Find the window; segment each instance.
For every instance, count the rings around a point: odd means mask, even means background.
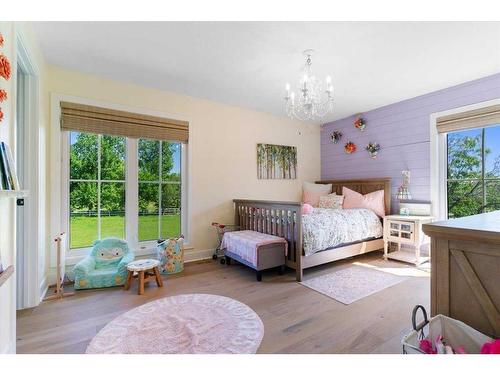
[[[181,143],[141,139],[138,144],[139,182],[138,196],[139,204],[139,241],[153,240],[172,237],[180,235],[181,227]]]
[[[79,248],[91,246],[96,239],[107,237],[115,237],[124,238],[125,234],[125,137],[101,135],[79,132],[70,132],[70,178],[69,182],[70,198],[70,248]]]
[[[83,132],[69,131],[66,139],[70,148],[65,147],[69,168],[68,190],[70,249],[89,248],[95,240],[107,237],[130,238],[137,238],[139,242],[150,241],[177,236],[182,233],[182,213],[181,205],[183,194],[183,143],[143,139],[135,140],[120,136],[103,135]],[[137,207],[139,215],[134,218],[134,210],[127,216],[126,207]],[[130,228],[138,228],[135,236],[130,236]],[[135,186],[139,189],[126,189]],[[129,165],[138,167],[130,169]]]
[[[453,132],[447,134],[447,203],[448,217],[453,218],[471,215],[500,209],[500,124],[490,127]]]

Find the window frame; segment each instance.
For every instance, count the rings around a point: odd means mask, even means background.
[[[448,201],[447,192],[447,136],[448,132],[444,133],[438,133],[437,128],[437,122],[439,118],[454,114],[464,113],[469,111],[483,108],[500,104],[500,99],[493,99],[447,110],[433,113],[429,116],[430,138],[430,192],[432,207],[432,213],[435,220],[448,220],[447,205]]]
[[[125,238],[137,256],[154,254],[156,250],[156,240],[138,242],[139,204],[139,190],[138,139],[125,137]],[[70,193],[70,131],[60,131],[61,153],[60,157],[61,165],[61,173],[60,226],[60,231],[70,233],[70,207],[69,203]],[[188,166],[189,154],[189,148],[187,143],[179,142],[181,150],[181,232],[185,238],[185,247],[189,247],[189,220],[190,214],[188,201],[189,187],[189,170]],[[69,240],[66,251],[66,265],[75,264],[89,253],[92,247],[69,249]]]
[[[448,137],[452,134],[458,133],[462,131],[472,130],[472,129],[452,131],[445,133],[446,137],[446,189],[448,192],[448,182],[479,182],[482,189],[482,209],[480,213],[485,213],[490,211],[485,211],[488,205],[487,186],[488,182],[496,182],[500,183],[500,177],[486,177],[486,147],[485,149],[486,141],[486,129],[494,127],[500,127],[500,124],[491,124],[491,125],[475,128],[473,130],[480,130],[481,142],[481,176],[477,178],[467,178],[465,179],[449,178],[449,160],[448,156],[449,146]],[[449,219],[449,207],[448,194],[446,200],[446,215]]]

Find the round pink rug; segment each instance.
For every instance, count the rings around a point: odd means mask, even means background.
[[[236,300],[222,296],[206,294],[184,294],[156,300],[133,309],[119,316],[106,325],[92,340],[86,350],[86,354],[163,354],[196,353],[200,354],[219,353],[255,353],[260,345],[264,332],[264,327],[260,318],[250,307]]]

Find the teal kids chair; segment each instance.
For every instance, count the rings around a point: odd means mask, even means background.
[[[106,238],[106,239],[95,241],[92,249],[89,255],[75,265],[74,269],[75,285],[75,289],[85,289],[109,287],[124,285],[127,275],[127,264],[134,260],[134,254],[130,249],[126,241],[116,238]]]

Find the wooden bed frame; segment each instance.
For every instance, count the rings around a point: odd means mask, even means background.
[[[303,244],[302,225],[301,202],[290,202],[259,200],[234,199],[235,211],[235,224],[243,230],[252,230],[282,237],[288,240],[288,254],[286,260],[286,266],[296,270],[296,281],[302,281],[304,269],[365,253],[377,250],[383,249],[383,239],[377,239],[346,245],[330,250],[321,251],[307,256],[303,256]],[[332,191],[341,194],[344,186],[352,190],[365,194],[379,190],[384,190],[385,212],[391,214],[391,178],[379,178],[377,179],[333,180],[316,181],[320,184],[332,184]]]

